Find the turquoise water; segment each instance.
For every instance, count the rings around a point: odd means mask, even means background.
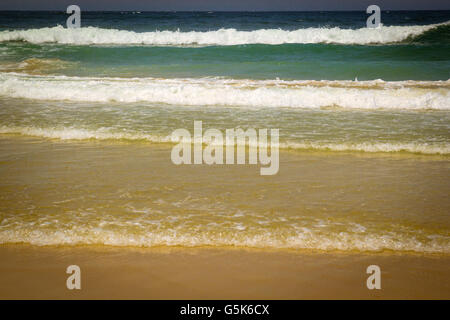
[[[82,15],[82,31],[74,35],[59,29],[55,26],[65,26],[66,14],[55,12],[0,12],[0,52],[3,62],[23,61],[31,58],[46,59],[56,59],[75,63],[70,67],[53,71],[60,74],[81,75],[160,77],[210,77],[221,76],[233,78],[326,80],[369,80],[380,79],[393,81],[402,80],[449,80],[450,25],[442,25],[430,29],[429,26],[450,22],[450,11],[405,12],[382,12],[382,21],[385,32],[365,29],[365,12],[229,13],[179,13],[87,12]],[[24,32],[20,35],[10,35],[15,32]]]
[[[449,117],[450,101],[450,11],[403,12],[382,12],[382,26],[375,29],[365,28],[366,12],[272,12],[260,13],[170,12],[164,13],[140,12],[83,12],[81,29],[65,29],[66,14],[62,12],[0,12],[0,102],[2,106],[0,117],[0,132],[64,139],[99,139],[167,142],[171,132],[181,126],[191,128],[194,120],[203,120],[205,125],[222,129],[239,126],[248,127],[275,127],[280,129],[282,146],[295,149],[346,150],[362,152],[399,152],[447,155],[450,151]]]
[[[55,44],[45,45],[14,43],[1,43],[0,48],[5,63],[26,60],[31,58],[54,59],[74,63],[53,71],[55,73],[82,76],[98,75],[102,76],[127,77],[218,77],[262,79],[309,80],[355,80],[369,80],[380,79],[393,81],[404,80],[448,80],[450,72],[449,57],[450,45],[412,45],[408,44],[398,45],[382,45],[370,46],[310,44],[285,44],[276,46],[256,44],[229,46],[211,46],[199,48],[183,47],[113,46],[64,46]]]

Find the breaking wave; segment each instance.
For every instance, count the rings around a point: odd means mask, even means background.
[[[5,31],[0,31],[0,42],[15,41],[21,41],[38,44],[45,43],[52,43],[82,45],[102,44],[133,45],[180,46],[191,45],[224,45],[264,44],[273,45],[292,43],[302,44],[319,43],[346,44],[358,44],[362,45],[398,43],[421,35],[440,26],[447,26],[449,22],[440,24],[407,26],[382,26],[378,28],[344,29],[338,27],[330,28],[307,28],[290,31],[279,29],[264,29],[249,31],[241,31],[234,29],[223,29],[205,32],[193,31],[188,32],[172,31],[135,32],[126,30],[106,29],[95,27],[85,27],[77,29],[69,29],[59,26],[36,29]]]
[[[0,73],[0,96],[42,100],[55,100],[98,102],[121,102],[125,103],[142,102],[194,106],[208,106],[221,105],[225,106],[315,108],[334,107],[353,109],[397,109],[420,110],[450,110],[450,81],[416,81],[386,82],[381,80],[369,81],[328,81],[232,80],[212,78],[194,79],[121,78],[110,78],[22,75],[15,73]]]
[[[283,249],[299,249],[329,251],[348,251],[377,252],[387,250],[402,252],[433,253],[448,254],[450,239],[445,231],[431,230],[419,230],[401,225],[396,225],[397,231],[385,231],[382,227],[367,223],[363,225],[352,222],[345,224],[317,219],[310,222],[304,219],[266,217],[236,214],[225,220],[222,216],[211,215],[207,222],[201,220],[195,225],[196,216],[180,215],[161,216],[150,210],[139,210],[134,216],[129,213],[121,215],[103,215],[71,212],[60,214],[58,221],[51,215],[34,216],[32,220],[23,216],[5,216],[0,227],[0,244],[11,243],[25,243],[44,246],[49,245],[99,245],[144,247],[167,246],[197,247],[206,246],[222,246]]]

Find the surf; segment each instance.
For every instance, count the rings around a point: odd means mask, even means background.
[[[100,28],[91,26],[87,27],[67,29],[60,25],[53,27],[48,27],[37,29],[0,31],[0,42],[21,41],[36,44],[54,43],[59,44],[86,45],[142,45],[165,46],[207,46],[216,45],[223,46],[253,44],[279,45],[284,44],[311,44],[315,43],[357,45],[380,44],[387,44],[398,43],[416,37],[436,28],[448,25],[450,21],[440,24],[405,26],[382,26],[375,28],[348,29],[337,27],[330,28],[322,27],[313,27],[294,30],[272,29],[261,29],[249,31],[243,31],[232,28],[224,28],[212,31],[165,31],[139,32],[115,29]]]
[[[0,73],[0,96],[15,98],[23,98],[37,100],[134,103],[141,102],[193,106],[201,105],[208,106],[268,107],[278,108],[283,107],[295,108],[318,109],[328,107],[348,109],[382,109],[393,110],[397,109],[416,110],[450,110],[450,81],[410,81],[388,82],[380,80],[372,81],[294,81],[272,80],[243,80],[212,78],[180,78],[174,79],[140,78],[83,77],[26,75],[14,73]]]

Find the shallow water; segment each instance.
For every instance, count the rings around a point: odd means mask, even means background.
[[[122,246],[230,246],[280,249],[284,248],[352,252],[375,252],[386,251],[448,254],[450,246],[448,184],[449,169],[447,157],[439,156],[379,155],[290,152],[282,152],[280,156],[280,172],[274,176],[260,176],[258,166],[246,165],[211,166],[201,165],[175,166],[170,160],[170,146],[131,143],[71,142],[54,142],[40,139],[2,138],[1,143],[1,162],[0,239],[2,243],[29,243],[39,245],[72,245],[95,244]]]
[[[0,13],[0,172],[0,243],[67,244],[95,244],[125,246],[234,246],[354,252],[405,252],[449,254],[449,216],[450,90],[449,30],[450,12],[384,12],[381,29],[365,29],[365,12],[341,13],[85,13],[81,30],[64,29],[65,13]],[[280,171],[276,176],[260,177],[258,166],[174,166],[170,159],[170,134],[179,127],[192,132],[194,121],[202,121],[204,128],[280,129]]]

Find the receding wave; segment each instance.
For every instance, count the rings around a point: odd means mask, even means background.
[[[386,143],[374,142],[357,142],[359,143],[347,142],[340,143],[338,142],[302,141],[298,142],[288,141],[281,141],[278,145],[280,149],[343,152],[393,153],[403,152],[419,154],[440,155],[450,155],[450,145],[443,143],[397,142]],[[119,132],[105,128],[95,130],[91,130],[75,128],[48,128],[30,127],[0,126],[0,134],[10,134],[37,137],[52,139],[80,141],[88,140],[111,141],[137,141],[155,143],[172,143],[171,136],[164,136],[138,132]],[[251,145],[251,147],[258,147],[258,145]]]
[[[280,144],[280,147],[285,149],[304,150],[335,151],[357,151],[375,153],[379,152],[383,153],[404,152],[422,154],[433,154],[450,155],[450,146],[447,144],[414,143],[400,143],[396,142],[390,143],[370,142],[354,143],[350,142],[342,143],[303,142],[298,143],[289,142]]]
[[[439,253],[450,254],[450,240],[447,229],[434,227],[429,229],[399,222],[393,223],[389,221],[373,223],[369,221],[348,221],[344,218],[306,218],[302,216],[291,216],[257,213],[239,210],[235,212],[209,212],[204,215],[176,211],[179,205],[187,206],[192,203],[167,202],[161,199],[157,202],[167,207],[168,212],[153,208],[135,208],[129,204],[120,208],[121,214],[102,212],[70,210],[61,212],[56,220],[54,215],[22,214],[7,215],[0,213],[0,243],[28,243],[36,245],[83,245],[98,244],[102,245],[147,247],[162,246],[182,246],[186,247],[207,246],[230,246],[264,248],[280,248],[353,251],[380,251],[385,250]],[[71,208],[70,201],[78,201],[68,199],[67,202],[55,202],[53,205],[59,208],[67,205]]]
[[[336,107],[354,109],[371,109],[450,110],[450,81],[416,81],[386,82],[381,80],[371,81],[311,81],[251,80],[232,80],[212,78],[194,79],[120,78],[109,78],[23,75],[12,73],[0,73],[0,95],[5,97],[44,100],[57,100],[96,102],[121,102],[125,103],[142,102],[194,106],[208,106],[221,105],[225,106],[313,108]]]
[[[125,132],[116,132],[106,129],[91,130],[74,128],[50,128],[28,127],[16,127],[0,126],[0,134],[12,134],[63,140],[113,140],[144,141],[156,143],[171,143],[171,137],[169,136],[165,137],[143,133],[133,132],[135,133]]]
[[[151,220],[146,222],[144,217],[128,220],[113,221],[104,218],[77,224],[80,218],[74,220],[74,223],[66,223],[62,226],[43,221],[48,219],[42,216],[41,221],[12,223],[14,219],[10,219],[0,227],[0,243],[25,243],[44,246],[49,245],[99,245],[145,247],[168,246],[196,247],[207,246],[220,246],[283,249],[301,249],[327,251],[344,251],[377,252],[387,250],[399,252],[433,253],[446,254],[450,253],[449,237],[443,234],[428,234],[416,236],[413,230],[400,230],[396,232],[384,232],[378,229],[375,233],[369,232],[368,228],[360,224],[348,223],[348,230],[339,232],[333,231],[325,232],[319,228],[307,227],[301,227],[297,223],[289,227],[280,226],[280,221],[272,231],[271,225],[263,224],[257,227],[240,222],[216,223],[194,226],[186,221],[186,226],[182,223],[167,229],[163,228],[168,221]],[[172,217],[171,222],[177,217]]]
[[[37,29],[6,31],[0,32],[0,42],[13,41],[23,41],[31,43],[51,43],[85,45],[97,44],[140,45],[178,46],[189,45],[228,45],[261,44],[276,45],[290,43],[306,44],[313,43],[356,44],[379,44],[396,43],[413,38],[442,25],[446,25],[450,22],[421,26],[382,26],[378,28],[342,29],[338,27],[330,28],[307,28],[290,31],[278,29],[263,29],[251,31],[241,31],[234,29],[222,29],[214,31],[201,32],[197,31],[184,32],[178,31],[159,31],[138,33],[131,31],[111,29],[105,29],[94,27],[85,27],[77,29],[68,29],[61,26]]]

